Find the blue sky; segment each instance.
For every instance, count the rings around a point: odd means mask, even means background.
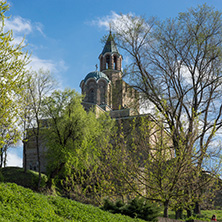
[[[111,1],[99,0],[9,0],[10,10],[7,14],[11,16],[6,25],[6,29],[13,29],[14,33],[15,42],[19,42],[25,36],[25,43],[29,45],[25,48],[32,54],[30,66],[35,70],[41,68],[48,69],[53,74],[60,84],[60,88],[72,88],[80,92],[79,84],[84,77],[90,72],[95,70],[95,65],[99,63],[98,57],[104,47],[100,40],[104,35],[108,33],[109,28],[107,25],[110,20],[117,18],[119,13],[125,14],[130,13],[147,17],[154,16],[162,20],[171,17],[176,17],[179,12],[184,12],[189,8],[205,3],[210,6],[214,6],[218,10],[222,11],[222,0],[126,0],[113,0]],[[22,153],[21,149],[13,149],[10,153],[10,160],[8,165],[21,165],[21,161]]]

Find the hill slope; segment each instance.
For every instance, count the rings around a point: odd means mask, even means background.
[[[0,169],[1,182],[6,182],[15,183],[24,187],[29,188],[33,190],[37,190],[38,182],[38,173],[34,171],[30,170],[27,170],[27,173],[24,173],[24,169],[23,168],[15,167],[6,167]],[[43,173],[42,176],[42,184],[40,185],[44,186],[47,179],[47,178]],[[2,176],[1,175],[2,173]]]
[[[108,213],[90,205],[86,205],[67,199],[60,197],[49,196],[45,196],[41,194],[35,193],[31,190],[17,185],[13,183],[0,183],[0,220],[5,222],[12,221],[14,222],[19,221],[25,222],[50,221],[56,222],[57,221],[67,221],[102,222],[107,222],[109,221],[114,222],[116,221],[120,222],[122,221],[127,222],[144,221],[139,219],[132,219],[132,218],[120,215]]]

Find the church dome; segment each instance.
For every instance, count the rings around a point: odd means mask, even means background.
[[[89,73],[88,73],[84,80],[85,83],[88,79],[92,78],[96,80],[97,81],[101,78],[105,79],[108,83],[110,81],[106,74],[103,73],[98,71],[94,71]]]

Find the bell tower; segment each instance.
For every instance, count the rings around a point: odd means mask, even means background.
[[[107,76],[111,82],[112,86],[111,98],[112,104],[112,109],[115,110],[121,109],[123,107],[122,102],[122,70],[121,72],[122,64],[122,57],[120,53],[118,51],[117,46],[112,35],[111,30],[110,32],[105,45],[102,52],[99,57],[100,63],[100,72],[102,72],[107,75]]]
[[[112,117],[121,116],[128,116],[132,114],[137,112],[132,111],[131,107],[133,107],[138,104],[138,97],[137,93],[134,88],[130,87],[122,78],[122,56],[119,52],[116,44],[112,35],[111,30],[102,51],[103,52],[99,55],[100,67],[99,72],[96,65],[96,71],[90,72],[86,76],[81,82],[80,86],[82,90],[82,94],[85,96],[83,101],[85,108],[93,106],[101,108],[105,111],[109,111]]]
[[[122,57],[119,53],[115,42],[110,30],[110,32],[109,35],[103,50],[99,57],[100,63],[100,71],[106,74],[110,80],[114,83],[115,81],[123,79],[122,78],[122,74],[121,70],[122,66]]]

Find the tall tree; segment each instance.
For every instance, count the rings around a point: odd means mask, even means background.
[[[31,81],[31,79],[29,73],[26,77],[27,77],[27,81],[25,85],[25,89],[23,91],[21,96],[22,100],[20,104],[21,110],[19,117],[20,117],[20,121],[19,123],[21,127],[22,134],[23,152],[23,168],[25,173],[26,173],[28,168],[27,163],[27,151],[28,133],[30,128],[32,127],[34,119],[32,109],[31,110],[32,102],[32,98],[29,92],[29,81]]]
[[[159,111],[164,119],[164,126],[171,136],[173,146],[176,156],[181,156],[184,150],[184,148],[191,161],[195,162],[197,172],[206,167],[207,159],[213,145],[213,140],[221,130],[222,124],[222,112],[221,97],[222,89],[221,85],[222,81],[221,63],[222,53],[222,27],[221,12],[217,11],[210,7],[204,5],[189,9],[186,13],[180,13],[178,17],[174,19],[168,19],[164,22],[160,22],[147,21],[142,18],[129,15],[121,17],[124,28],[114,27],[115,34],[117,43],[131,56],[132,62],[126,74],[130,73],[133,86],[139,90],[144,98],[152,103],[155,108]],[[154,114],[152,118],[157,118]],[[210,173],[216,173],[215,170]]]
[[[187,196],[184,192],[185,186],[188,186],[189,182],[188,178],[192,176],[192,184],[197,181],[196,171],[194,169],[193,164],[190,160],[190,156],[186,154],[186,152],[183,148],[183,155],[175,157],[171,139],[164,129],[161,119],[156,123],[150,116],[140,116],[136,118],[122,121],[122,128],[120,125],[119,135],[112,146],[105,150],[106,164],[100,167],[109,168],[110,174],[110,183],[115,194],[120,196],[121,193],[123,199],[129,198],[138,195],[150,200],[159,202],[164,205],[164,214],[167,218],[169,205],[174,206],[178,203],[174,202],[180,198]],[[123,191],[119,192],[122,187]]]
[[[13,42],[13,35],[12,31],[4,32],[4,23],[6,18],[5,13],[9,8],[9,6],[6,2],[0,1],[0,33],[1,37],[0,42],[0,101],[0,126],[1,130],[0,139],[0,147],[1,149],[6,146],[8,142],[8,138],[10,137],[10,143],[15,143],[18,139],[18,130],[15,126],[18,120],[19,106],[19,102],[18,95],[20,95],[24,88],[25,79],[24,76],[26,72],[25,67],[29,60],[29,57],[27,53],[23,52],[23,48],[22,43],[14,45]],[[14,138],[12,135],[12,131],[16,132]]]
[[[28,98],[28,103],[25,105],[28,105],[29,109],[30,109],[28,114],[25,106],[25,112],[23,113],[29,115],[29,122],[31,129],[29,130],[31,134],[35,139],[36,150],[37,154],[37,159],[38,167],[37,167],[39,175],[38,188],[40,187],[41,181],[41,167],[40,146],[40,139],[42,143],[43,137],[41,134],[41,128],[43,127],[42,123],[44,115],[43,110],[43,102],[45,98],[49,95],[52,90],[54,86],[54,82],[49,72],[45,72],[44,70],[40,70],[37,72],[31,72],[27,75],[30,80],[26,86],[27,86],[26,91],[27,93],[26,98]],[[27,120],[27,115],[26,118]]]
[[[95,113],[91,111],[87,113],[81,104],[82,100],[82,96],[81,96],[73,90],[67,90],[61,91],[54,91],[51,96],[47,97],[45,101],[45,114],[48,119],[48,127],[45,132],[47,135],[48,163],[49,185],[50,187],[52,180],[66,191],[68,196],[71,193],[78,194],[75,196],[80,196],[91,193],[95,198],[98,197],[97,192],[99,181],[97,180],[98,174],[97,172],[98,168],[97,162],[102,154],[101,153],[101,147],[105,147],[109,142],[109,136],[113,122],[107,117],[101,116],[97,119]]]

